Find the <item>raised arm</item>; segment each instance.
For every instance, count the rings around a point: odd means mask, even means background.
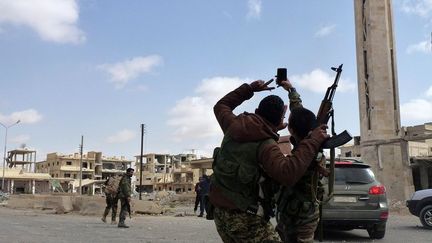
[[[267,86],[267,83],[261,80],[257,80],[249,84],[243,84],[239,87],[226,95],[218,101],[214,107],[214,113],[218,122],[224,133],[225,133],[231,123],[236,116],[233,112],[234,109],[241,104],[246,100],[250,99],[253,95],[254,92],[259,92],[261,91],[273,89],[273,88]]]
[[[300,97],[300,95],[293,86],[289,80],[284,80],[286,81],[281,81],[280,85],[287,91],[288,91],[288,95],[290,102],[289,108],[291,110],[298,107],[303,107],[302,105],[302,101]]]

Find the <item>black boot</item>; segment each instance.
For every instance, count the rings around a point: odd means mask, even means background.
[[[118,225],[119,228],[129,228],[129,226],[128,226],[123,222],[125,221],[120,221]]]

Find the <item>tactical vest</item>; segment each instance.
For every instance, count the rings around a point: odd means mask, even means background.
[[[313,198],[311,190],[312,191],[311,182],[314,171],[307,170],[301,179],[292,187],[282,187],[277,196],[277,222],[281,222],[287,226],[289,233],[296,228],[294,226],[304,225],[319,218],[319,211],[318,207],[320,202]],[[319,182],[317,194],[318,198],[321,198],[323,191],[322,184]]]
[[[259,185],[258,185],[261,174],[261,170],[257,159],[259,147],[265,143],[274,143],[274,139],[269,139],[253,142],[240,143],[233,140],[229,135],[225,135],[220,149],[216,154],[213,163],[213,175],[211,179],[211,183],[220,189],[224,195],[234,203],[239,210],[248,211],[248,208],[256,206],[258,203],[259,191]]]

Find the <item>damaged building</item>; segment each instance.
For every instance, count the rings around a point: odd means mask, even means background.
[[[79,192],[80,180],[80,170],[82,173],[82,181],[81,179],[82,194],[87,194],[92,195],[102,193],[101,186],[108,177],[113,175],[125,173],[125,170],[132,165],[132,161],[124,158],[123,156],[119,157],[113,157],[103,156],[101,152],[90,151],[82,156],[78,153],[64,155],[57,153],[48,153],[46,160],[36,163],[36,172],[47,173],[60,185],[59,191],[61,191],[74,193]],[[79,165],[82,160],[82,171]]]
[[[175,155],[150,153],[143,155],[142,161],[142,172],[141,187],[140,185],[140,162],[141,164],[140,155],[136,156],[136,166],[137,170],[135,172],[136,179],[135,183],[138,193],[141,188],[141,192],[165,191],[174,191],[178,193],[187,192],[193,192],[195,184],[196,184],[201,176],[205,174],[209,175],[212,173],[211,168],[211,162],[209,167],[204,169],[203,166],[206,167],[211,159],[197,159],[196,154],[181,154]]]
[[[406,144],[405,149],[408,156],[407,161],[411,170],[412,179],[415,190],[428,189],[432,188],[432,122],[421,125],[402,127],[402,134],[400,139],[387,140],[376,144],[378,153],[379,153],[381,145],[399,141],[400,140]],[[354,137],[354,144],[340,147],[342,157],[361,157],[361,137]],[[376,163],[378,169],[382,169],[383,165],[379,161],[382,156],[377,156],[378,160]]]

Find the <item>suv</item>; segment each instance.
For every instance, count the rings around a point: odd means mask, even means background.
[[[423,226],[428,229],[432,229],[432,189],[424,189],[426,190],[421,190],[414,192],[411,198],[411,199],[406,201],[406,205],[409,209],[410,213],[420,218],[420,220]]]
[[[371,239],[382,239],[385,235],[387,218],[389,214],[385,188],[375,177],[369,165],[355,159],[336,159],[335,164],[335,179],[333,197],[329,200],[327,196],[328,190],[328,178],[324,178],[323,181],[325,191],[322,212],[322,220],[325,229],[331,228],[344,230],[361,229],[366,229]]]

